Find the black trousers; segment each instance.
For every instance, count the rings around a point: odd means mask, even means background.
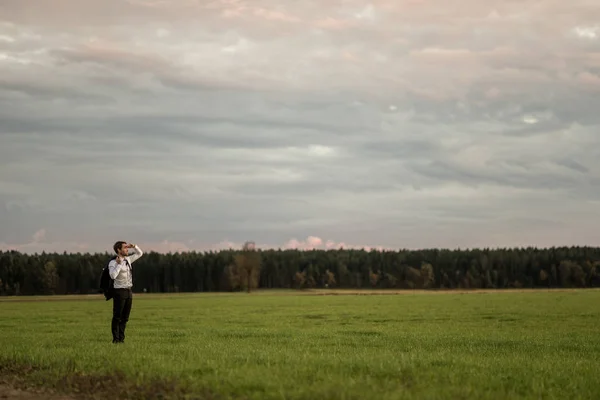
[[[132,306],[133,295],[131,289],[114,289],[113,306],[113,314],[111,328],[112,329],[113,343],[120,343],[125,341],[125,331],[127,323],[128,322]]]

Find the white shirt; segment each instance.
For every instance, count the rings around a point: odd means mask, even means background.
[[[130,288],[133,286],[131,268],[124,259],[118,264],[115,258],[109,262],[109,273],[110,277],[114,280],[114,289]],[[125,257],[129,262],[131,264],[137,260],[143,255],[143,251],[136,245],[134,248],[134,254]]]

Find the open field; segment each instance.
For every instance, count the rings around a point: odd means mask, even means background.
[[[510,288],[506,289],[397,289],[306,289],[300,290],[278,289],[253,289],[250,295],[255,296],[263,295],[270,296],[313,296],[336,295],[362,296],[383,295],[408,295],[425,294],[429,295],[442,294],[471,294],[528,293],[537,292],[558,293],[578,291],[582,289],[572,288],[553,288],[543,289],[537,288],[533,289],[525,288]],[[76,301],[87,300],[98,301],[103,295],[93,294],[61,295],[46,296],[42,295],[20,296],[4,296],[0,297],[0,302],[14,301],[19,302]],[[146,299],[170,297],[175,297],[206,296],[209,294],[193,293],[182,293],[142,293],[136,294],[136,299]],[[232,296],[231,292],[212,292],[209,296]],[[586,291],[600,291],[600,289],[591,288]]]
[[[4,299],[0,300],[0,366],[5,381],[20,376],[16,383],[59,388],[102,398],[124,398],[136,391],[140,398],[182,397],[187,393],[193,398],[317,399],[456,399],[600,399],[600,290],[564,290],[534,291],[523,290],[506,292],[400,292],[396,295],[356,296],[352,291],[285,292],[148,295],[136,295],[125,344],[116,346],[110,343],[111,303],[95,296]]]

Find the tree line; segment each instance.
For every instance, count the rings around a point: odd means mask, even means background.
[[[189,252],[164,254],[150,251],[133,264],[134,292],[204,292],[280,288],[306,289],[311,288],[451,289],[558,288],[581,288],[600,287],[600,248],[588,247],[519,248],[450,250],[434,249],[385,251],[345,249],[331,250],[307,250],[256,249],[247,243],[244,248],[206,252]],[[15,251],[0,252],[0,295],[87,294],[98,293],[100,273],[114,255],[106,253],[54,253],[26,254]]]

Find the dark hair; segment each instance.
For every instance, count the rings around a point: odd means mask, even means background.
[[[114,244],[113,248],[116,254],[117,252],[118,254],[118,250],[122,248],[120,247],[127,242],[122,241],[118,241]]]

